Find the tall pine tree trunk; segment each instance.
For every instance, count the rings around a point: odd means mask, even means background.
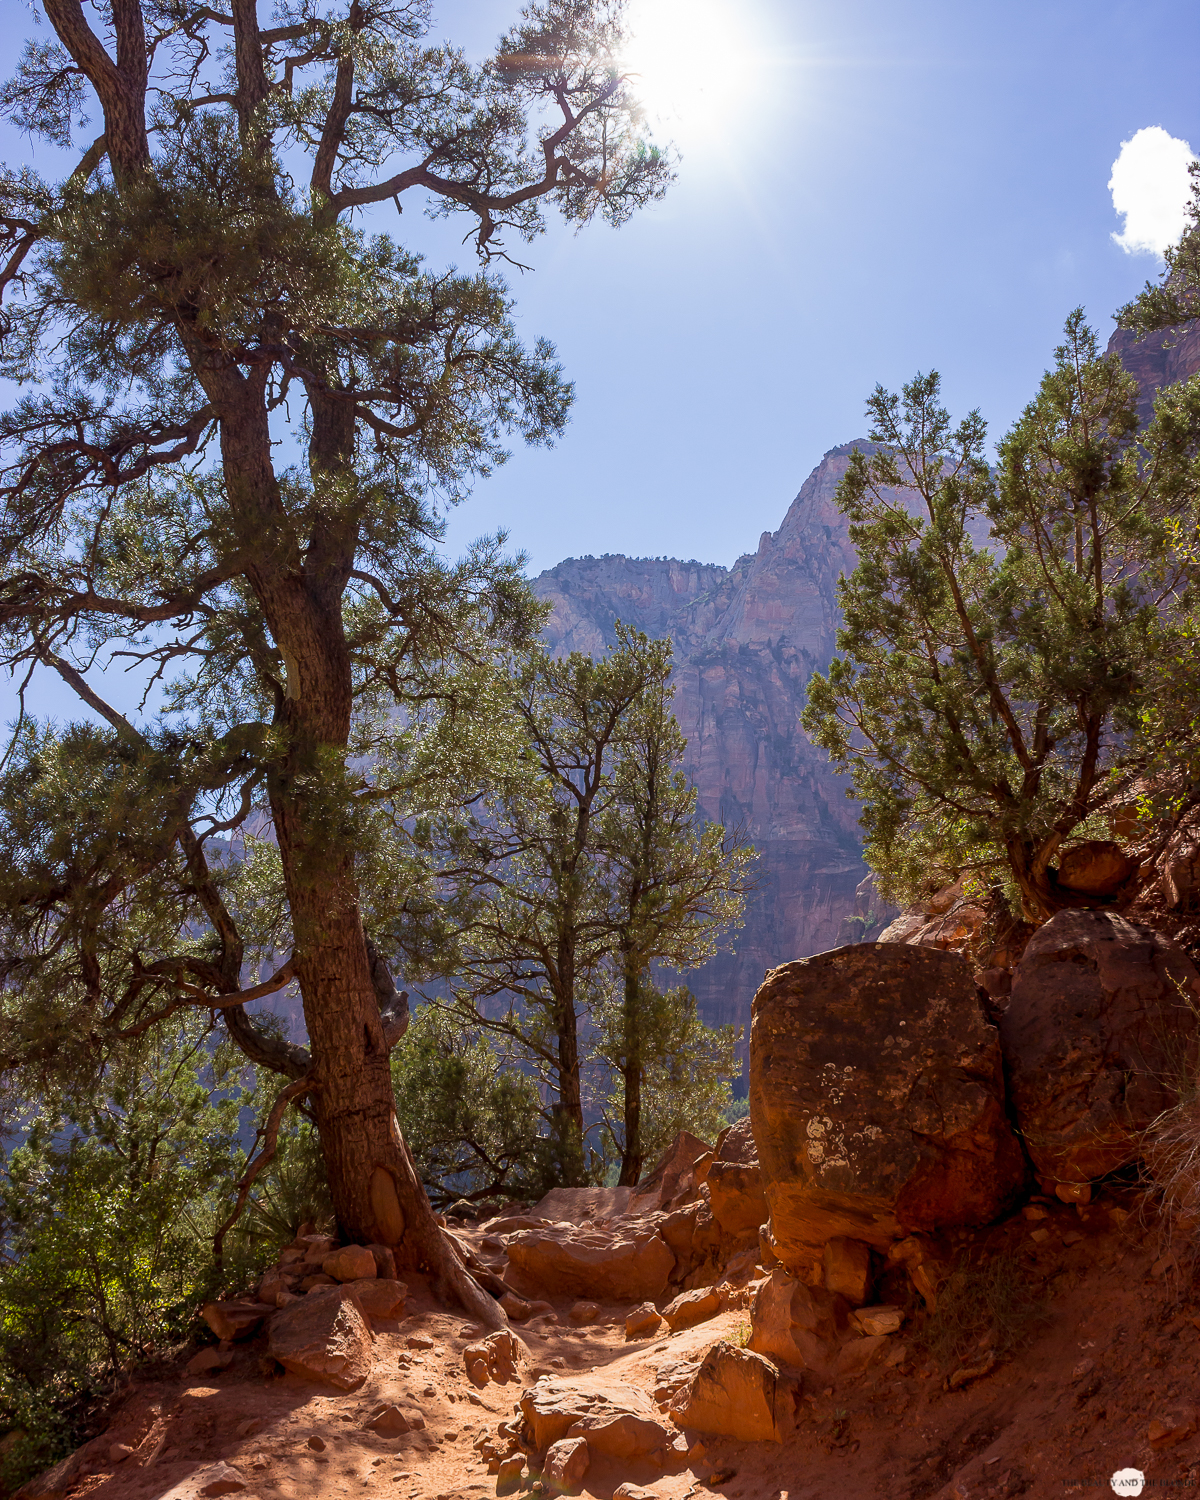
[[[623,1019],[624,1030],[623,1103],[624,1144],[618,1186],[636,1186],[640,1178],[644,1160],[642,1145],[641,1120],[643,1065],[639,1004],[639,976],[627,966],[624,977],[624,996]]]

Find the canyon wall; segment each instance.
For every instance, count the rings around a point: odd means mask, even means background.
[[[810,745],[797,722],[809,675],[828,668],[839,620],[835,582],[856,563],[845,524],[832,499],[854,446],[871,447],[861,440],[830,449],[803,485],[777,531],[763,533],[756,553],[739,558],[732,568],[675,559],[635,559],[620,555],[569,559],[540,575],[533,588],[554,606],[545,632],[555,651],[600,652],[614,644],[617,619],[675,643],[675,711],[688,742],[686,765],[704,817],[744,830],[760,851],[759,884],[733,949],[687,977],[710,1024],[733,1022],[748,1029],[751,998],[767,969],[878,930],[866,892],[856,905],[856,888],[865,876],[855,805],[821,751]],[[1141,385],[1143,420],[1149,417],[1156,389],[1200,370],[1200,324],[1175,334],[1153,335],[1140,343],[1119,329],[1109,343]]]
[[[686,766],[705,818],[743,829],[760,851],[759,884],[735,947],[688,977],[709,1022],[748,1025],[750,999],[769,966],[836,945],[842,921],[854,909],[855,889],[865,875],[854,806],[823,752],[810,745],[797,722],[809,675],[829,666],[838,622],[836,580],[855,560],[833,496],[854,444],[828,452],[795,498],[777,532],[763,534],[757,552],[740,558],[731,569],[666,559],[635,560],[621,556],[570,559],[540,575],[533,587],[554,605],[546,633],[556,651],[578,649],[595,654],[614,643],[617,618],[675,643],[675,711],[688,742]]]

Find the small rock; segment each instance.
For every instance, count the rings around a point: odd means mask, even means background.
[[[1084,1235],[1080,1231],[1072,1230],[1068,1230],[1062,1234],[1062,1243],[1066,1246],[1072,1246],[1079,1243],[1084,1239]]]
[[[590,1465],[590,1454],[586,1440],[581,1437],[567,1437],[554,1442],[547,1451],[544,1469],[544,1478],[564,1490],[572,1490],[579,1486]]]
[[[652,1302],[645,1302],[632,1309],[626,1316],[625,1329],[627,1340],[654,1335],[663,1325],[662,1316]]]
[[[673,1332],[684,1330],[715,1316],[720,1309],[720,1295],[714,1288],[706,1288],[685,1292],[675,1298],[664,1310],[662,1316]]]
[[[557,1321],[557,1314],[552,1304],[548,1301],[541,1300],[530,1302],[530,1318],[536,1318],[543,1317],[548,1318],[552,1321]]]
[[[1039,1204],[1029,1203],[1022,1208],[1022,1214],[1025,1219],[1031,1221],[1043,1220],[1049,1217],[1049,1211],[1044,1207]]]
[[[312,1434],[307,1441],[307,1447],[315,1452],[323,1452],[326,1447],[326,1442],[318,1435]]]
[[[249,1418],[238,1424],[235,1430],[238,1437],[243,1438],[253,1436],[262,1431],[265,1424],[261,1418]]]
[[[530,1303],[511,1292],[506,1292],[500,1299],[500,1304],[511,1321],[522,1323],[529,1319],[531,1312],[531,1307]]]
[[[1159,1449],[1171,1446],[1193,1435],[1197,1429],[1197,1412],[1195,1406],[1183,1405],[1162,1413],[1154,1418],[1149,1425],[1148,1436],[1151,1444],[1154,1448]]]
[[[865,1335],[888,1335],[898,1332],[903,1322],[904,1312],[902,1308],[890,1304],[860,1308],[850,1316]]]
[[[406,1337],[406,1346],[411,1349],[424,1351],[434,1348],[434,1340],[427,1335],[421,1334],[414,1334]]]
[[[960,1389],[986,1376],[997,1367],[998,1361],[995,1351],[988,1351],[985,1357],[979,1362],[971,1366],[958,1369],[949,1376],[946,1382],[946,1389],[952,1391]]]
[[[222,1351],[212,1345],[196,1353],[185,1367],[186,1373],[196,1375],[210,1373],[226,1369],[232,1364],[234,1356],[233,1351]]]
[[[411,1430],[411,1424],[399,1407],[393,1404],[385,1404],[375,1409],[368,1421],[364,1424],[366,1429],[370,1430],[385,1438],[392,1438],[405,1434]]]
[[[687,1457],[690,1464],[694,1465],[704,1460],[706,1456],[707,1452],[706,1448],[703,1442],[697,1441],[688,1450]]]
[[[599,1317],[601,1310],[600,1305],[594,1301],[582,1300],[574,1303],[570,1309],[568,1315],[572,1323],[580,1326],[589,1325],[595,1323]]]
[[[1079,1380],[1090,1374],[1095,1367],[1095,1361],[1091,1358],[1085,1358],[1078,1363],[1074,1368],[1072,1372],[1072,1380]]]
[[[1090,1183],[1057,1183],[1055,1187],[1055,1194],[1061,1202],[1086,1204],[1090,1202],[1092,1192]]]
[[[137,1450],[129,1445],[122,1443],[115,1443],[107,1450],[110,1463],[117,1464],[134,1455]]]
[[[519,1488],[525,1473],[526,1460],[523,1454],[515,1454],[499,1462],[497,1473],[497,1493],[504,1493]]]
[[[274,1305],[253,1301],[221,1301],[204,1304],[201,1315],[217,1337],[223,1341],[241,1339],[254,1332],[268,1314],[274,1311]]]
[[[353,1283],[353,1290],[366,1314],[371,1318],[388,1319],[402,1316],[408,1289],[405,1283],[392,1279],[371,1278],[358,1280]]]
[[[1049,1230],[1045,1228],[1038,1228],[1031,1232],[1030,1238],[1037,1243],[1044,1243],[1049,1237]]]
[[[217,1497],[241,1491],[246,1488],[245,1481],[239,1472],[231,1466],[223,1463],[219,1463],[198,1475],[198,1494],[208,1497]]]
[[[324,1286],[334,1286],[338,1284],[334,1278],[322,1272],[317,1272],[303,1278],[299,1284],[301,1292],[307,1293]]]
[[[348,1282],[366,1278],[375,1278],[377,1273],[375,1256],[366,1246],[350,1245],[326,1255],[321,1263],[321,1271],[338,1282]]]
[[[655,1490],[627,1481],[619,1486],[613,1493],[613,1500],[659,1500],[659,1492]]]

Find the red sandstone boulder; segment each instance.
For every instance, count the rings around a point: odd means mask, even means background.
[[[757,1148],[750,1118],[746,1116],[722,1132],[718,1139],[706,1179],[712,1212],[725,1235],[734,1240],[752,1243],[756,1240],[759,1226],[767,1220],[767,1209]]]
[[[270,1322],[269,1353],[291,1373],[330,1384],[342,1390],[356,1390],[370,1374],[373,1362],[373,1337],[356,1296],[350,1288],[337,1287],[317,1296],[305,1297],[275,1313]]]
[[[751,1349],[788,1365],[823,1370],[830,1366],[836,1357],[839,1340],[847,1326],[848,1316],[846,1304],[840,1297],[819,1286],[810,1286],[777,1268],[757,1290],[751,1309]]]
[[[662,1317],[673,1332],[681,1331],[712,1318],[720,1311],[721,1295],[712,1287],[682,1292],[663,1310]]]
[[[321,1262],[321,1271],[341,1284],[364,1278],[375,1278],[377,1274],[376,1257],[370,1248],[360,1245],[348,1245],[326,1255]]]
[[[727,1436],[743,1441],[785,1441],[795,1429],[795,1399],[799,1392],[795,1381],[781,1375],[776,1366],[761,1355],[721,1340],[708,1351],[696,1373],[671,1401],[670,1414],[678,1427]]]
[[[772,970],[754,998],[750,1053],[750,1107],[771,1221],[771,1248],[786,1268],[809,1270],[829,1239],[840,1235],[883,1249],[910,1230],[988,1223],[1012,1203],[1025,1178],[1025,1161],[1006,1117],[999,1037],[985,1016],[969,965],[959,956],[925,947],[881,943],[834,950]]]
[[[543,1471],[544,1479],[561,1490],[571,1491],[579,1487],[590,1465],[590,1454],[586,1440],[580,1437],[562,1439],[551,1445],[547,1452]]]
[[[530,1291],[592,1298],[599,1301],[635,1302],[660,1297],[675,1266],[675,1257],[651,1219],[618,1220],[599,1231],[560,1225],[517,1231],[506,1242],[510,1267],[522,1277]]]
[[[721,1251],[726,1238],[711,1209],[707,1187],[702,1186],[697,1200],[653,1217],[659,1232],[675,1256],[675,1266],[670,1279],[675,1285],[701,1273],[707,1267],[710,1272],[708,1281],[715,1279],[722,1258]]]
[[[1109,912],[1065,909],[1034,934],[1014,975],[1011,997],[999,1023],[1013,1109],[1038,1174],[1051,1182],[1085,1183],[1138,1159],[1140,1134],[1177,1099],[1181,1080],[1194,1078],[1199,1054],[1195,1010],[1200,1004],[1200,974],[1185,953],[1162,934]]]
[[[353,1282],[353,1289],[365,1313],[371,1318],[390,1319],[402,1316],[407,1295],[407,1285],[401,1281],[379,1278],[368,1278]]]
[[[1072,891],[1095,896],[1109,896],[1115,894],[1138,870],[1138,861],[1125,853],[1118,844],[1110,841],[1090,840],[1072,846],[1061,854],[1056,875],[1057,885]]]
[[[649,1174],[633,1189],[626,1211],[632,1216],[665,1209],[675,1201],[694,1193],[699,1184],[697,1173],[698,1164],[712,1156],[712,1147],[687,1131],[680,1131]]]
[[[624,1458],[651,1453],[670,1444],[673,1434],[658,1418],[647,1394],[638,1387],[610,1380],[599,1374],[571,1379],[542,1379],[522,1394],[519,1405],[534,1449],[543,1451],[566,1436],[584,1436],[592,1452]]]
[[[265,1317],[274,1311],[274,1305],[263,1302],[230,1300],[205,1304],[201,1310],[201,1315],[215,1335],[222,1340],[236,1340],[244,1338],[255,1332]]]

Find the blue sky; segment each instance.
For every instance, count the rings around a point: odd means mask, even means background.
[[[1121,142],[1154,125],[1200,149],[1200,14],[1182,1],[914,0],[710,0],[707,19],[726,22],[752,73],[740,106],[724,105],[712,130],[694,106],[675,126],[684,155],[670,196],[621,229],[553,230],[527,252],[535,270],[513,278],[523,332],[552,337],[578,392],[571,428],[555,450],[519,453],[452,518],[452,543],[504,525],[538,571],[569,555],[609,552],[690,557],[728,564],[780,523],[789,501],[824,451],[863,432],[862,402],[877,380],[894,387],[918,369],[939,368],[953,410],[979,405],[998,437],[1032,395],[1069,310],[1082,303],[1106,340],[1113,312],[1159,269],[1153,254],[1128,255],[1110,237],[1120,226],[1107,185]],[[467,46],[486,47],[508,12],[493,0],[443,6]],[[421,230],[428,251],[462,257],[450,238]]]
[[[1200,18],[1186,0],[957,0],[634,0],[651,19],[666,12],[701,18],[681,43],[645,62],[646,89],[661,103],[665,70],[681,112],[669,125],[684,155],[669,196],[617,232],[597,223],[577,234],[557,226],[521,255],[534,269],[510,275],[523,335],[551,337],[578,392],[570,428],[554,450],[522,450],[451,517],[448,546],[455,551],[479,533],[505,527],[535,573],[570,555],[611,552],[689,557],[728,564],[779,524],[790,500],[824,451],[863,432],[862,402],[877,380],[895,387],[918,369],[939,368],[953,410],[979,405],[998,437],[1033,393],[1069,310],[1081,302],[1106,339],[1113,312],[1159,270],[1154,254],[1127,254],[1111,237],[1120,227],[1107,185],[1121,143],[1152,125],[1200,149]],[[438,29],[481,57],[518,12],[499,0],[444,0]],[[381,221],[438,265],[473,262],[460,225],[431,224],[412,211]],[[52,173],[51,153],[5,131],[0,143],[10,163],[30,158]],[[78,713],[49,682],[32,700],[43,711]],[[16,698],[0,683],[0,717],[10,718]],[[13,63],[27,18],[8,33]]]

